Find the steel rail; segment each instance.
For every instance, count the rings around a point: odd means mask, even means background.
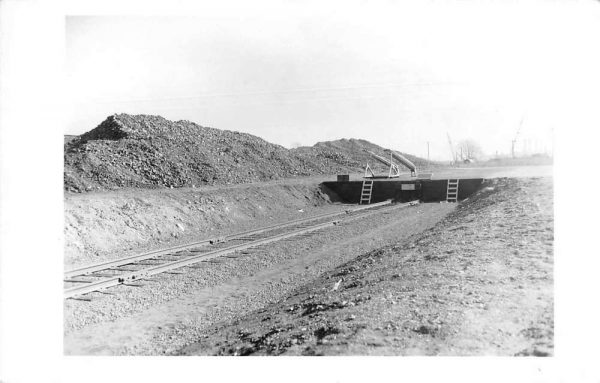
[[[69,288],[63,291],[65,299],[95,291],[146,278],[153,275],[221,257],[234,252],[243,250],[292,237],[301,235],[335,225],[345,221],[349,221],[379,213],[380,212],[393,210],[415,204],[411,202],[384,209],[379,209],[349,217],[343,221],[335,220],[317,224],[307,227],[300,227],[290,232],[286,232],[219,249],[206,252],[179,260],[170,260],[166,263],[154,265],[150,264],[145,268],[138,270],[129,269],[128,273],[117,275],[113,277],[96,281],[90,281],[84,285]],[[343,212],[329,213],[289,222],[282,225],[277,225],[228,236],[229,240],[238,237],[247,236],[251,233],[262,233],[274,229],[284,228],[293,225],[344,214],[347,214],[388,205],[392,202],[387,201],[380,203],[349,210]],[[199,247],[196,243],[143,254],[123,260],[127,264],[140,261],[139,257],[153,258],[188,248]],[[116,262],[107,262],[82,269],[105,266],[101,269],[113,268]],[[80,281],[83,283],[88,281]]]
[[[341,215],[349,214],[367,209],[370,209],[391,204],[391,200],[352,209],[348,209],[341,212],[326,213],[306,218],[291,221],[281,224],[277,224],[266,227],[204,240],[160,250],[153,251],[105,262],[101,262],[78,268],[69,270],[64,273],[64,278],[69,278],[88,274],[114,267],[130,264],[135,262],[173,253],[202,247],[210,244],[223,242],[232,240],[247,236],[259,234],[276,229],[281,229],[298,224]]]
[[[385,212],[386,213],[397,209],[415,205],[419,204],[418,199],[417,201],[413,201],[406,203],[395,205],[385,209],[386,210],[377,210],[350,217],[343,220],[341,223],[350,222],[357,219],[367,217],[376,214]]]
[[[112,278],[90,283],[83,286],[69,288],[64,291],[64,298],[68,298],[129,282],[178,268],[213,259],[237,251],[266,244],[312,231],[314,231],[337,224],[340,221],[332,221],[323,223],[307,228],[299,229],[294,231],[273,236],[237,245],[231,246],[227,248],[212,251],[184,259],[143,269],[118,276]]]
[[[210,244],[213,239],[208,239],[197,242],[161,250],[153,251],[119,259],[112,261],[97,263],[83,267],[66,271],[63,276],[66,278],[89,274],[94,272],[103,270],[114,267],[130,264],[137,261],[141,261],[159,256],[196,248]]]

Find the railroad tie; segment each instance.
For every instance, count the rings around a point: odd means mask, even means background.
[[[66,299],[71,299],[81,301],[91,302],[92,300],[91,298],[79,297],[70,297]]]
[[[71,283],[91,283],[94,281],[86,280],[79,280],[69,279],[65,279],[64,282]]]

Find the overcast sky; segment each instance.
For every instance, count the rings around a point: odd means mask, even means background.
[[[227,14],[180,16],[71,16],[66,19],[67,91],[70,114],[65,134],[80,134],[93,128],[113,113],[156,114],[172,120],[188,119],[201,125],[250,133],[284,146],[311,145],[319,141],[343,138],[363,138],[378,144],[425,157],[429,140],[432,159],[450,159],[446,133],[456,142],[468,138],[478,141],[487,153],[508,153],[519,124],[523,124],[517,148],[532,151],[552,151],[552,131],[565,122],[568,109],[565,99],[573,81],[588,81],[600,64],[590,53],[598,50],[600,29],[596,2],[583,7],[569,2],[453,3],[353,3],[331,2],[328,7],[290,2],[266,12],[244,10]]]

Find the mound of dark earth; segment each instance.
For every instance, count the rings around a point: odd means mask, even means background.
[[[65,150],[64,189],[71,192],[79,192],[93,190],[106,190],[124,187],[144,188],[161,187],[187,187],[211,184],[235,184],[291,177],[359,171],[364,167],[368,156],[362,149],[366,148],[384,156],[383,148],[363,140],[339,140],[290,150],[249,134],[205,127],[186,120],[170,121],[158,116],[117,114],[109,117],[96,128],[82,135],[65,139]],[[416,157],[408,156],[412,161]]]

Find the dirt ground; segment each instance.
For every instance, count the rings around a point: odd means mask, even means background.
[[[553,356],[554,321],[553,302],[553,186],[551,178],[495,180],[432,228],[385,247],[365,253],[291,292],[285,299],[231,321],[227,321],[199,333],[198,341],[179,350],[178,355],[499,355]]]
[[[490,180],[488,188],[460,204],[426,204],[347,223],[306,237],[287,240],[250,252],[238,259],[226,258],[183,270],[186,274],[164,273],[137,286],[121,286],[87,295],[92,301],[65,300],[64,345],[66,355],[178,355],[183,354],[220,355],[265,354],[271,355],[370,354],[419,355],[553,355],[553,220],[551,167],[539,167],[458,169],[447,171],[446,177],[473,176],[509,175],[519,178]],[[66,265],[71,267],[109,259],[322,213],[346,209],[318,191],[318,184],[335,176],[318,176],[250,184],[155,190],[124,190],[65,196]]]
[[[455,208],[454,204],[435,203],[405,208],[386,214],[379,214],[360,220],[356,220],[317,232],[307,237],[298,237],[274,243],[238,258],[226,258],[213,263],[204,263],[198,268],[185,269],[185,274],[162,274],[151,280],[144,280],[141,287],[119,286],[106,291],[89,294],[91,301],[65,300],[65,353],[69,355],[155,355],[170,354],[197,340],[206,329],[215,324],[230,320],[285,298],[292,290],[363,253],[377,249],[389,243],[423,231],[432,226]]]

